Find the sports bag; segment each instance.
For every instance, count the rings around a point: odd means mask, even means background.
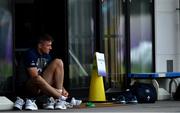
[[[155,102],[157,99],[157,93],[155,87],[154,88],[153,84],[143,83],[135,83],[135,84],[130,87],[132,88],[130,88],[132,92],[136,97],[138,101],[138,103],[155,103]]]

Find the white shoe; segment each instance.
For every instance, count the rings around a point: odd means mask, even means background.
[[[15,102],[14,105],[14,109],[21,110],[22,110],[24,104],[25,104],[24,100],[19,97],[17,97]]]
[[[26,99],[25,108],[25,110],[38,110],[38,108],[35,102],[35,100]]]
[[[54,108],[55,101],[54,100],[51,96],[50,98],[48,98],[46,103],[43,104],[43,107],[44,109],[53,110]]]
[[[65,102],[66,109],[67,108],[73,108],[73,104],[69,103],[70,102]]]
[[[65,106],[66,102],[66,101],[59,99],[57,99],[55,103],[55,108],[53,109],[67,109],[66,104]]]
[[[77,106],[81,104],[82,102],[82,100],[78,100],[73,97],[74,98],[72,98],[70,103],[75,106]]]

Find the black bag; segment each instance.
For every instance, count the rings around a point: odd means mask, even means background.
[[[133,94],[137,97],[138,103],[155,103],[155,102],[157,99],[157,93],[155,87],[154,88],[153,84],[143,83],[135,83],[135,84],[131,86],[131,90]]]
[[[180,84],[179,84],[174,95],[173,96],[174,100],[180,100]]]

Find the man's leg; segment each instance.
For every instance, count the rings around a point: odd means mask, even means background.
[[[61,59],[56,59],[52,61],[48,66],[43,73],[42,77],[46,80],[48,84],[49,84],[57,91],[61,94],[62,94],[63,87],[64,75],[64,67],[63,63]]]
[[[40,92],[40,91],[39,87],[37,87],[35,79],[34,78],[29,80],[28,80],[26,84],[25,83],[26,87],[26,94],[31,97],[33,97],[37,96]]]
[[[27,85],[28,91],[29,91],[33,94],[39,93],[40,91],[46,94],[55,98],[59,98],[62,94],[63,85],[64,75],[63,63],[62,60],[58,59],[56,59],[52,61],[48,66],[44,72],[42,76],[43,77],[39,76],[35,77],[29,80],[26,85]]]
[[[61,89],[61,90],[63,89],[64,73],[64,68],[62,60],[58,59],[56,59],[52,61],[48,66],[43,73],[43,75],[42,75],[45,80],[51,85],[57,89]]]

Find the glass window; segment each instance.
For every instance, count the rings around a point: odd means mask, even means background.
[[[10,10],[8,6],[9,6],[9,1],[5,0],[0,0],[0,92],[4,93],[7,92],[12,91],[12,81],[13,69],[12,52],[13,43],[12,38],[12,15]]]
[[[108,77],[106,78],[106,82],[110,84],[108,85],[112,88],[122,88],[123,86],[125,70],[125,47],[125,18],[123,10],[123,0],[102,0],[102,16],[103,26],[102,24],[103,32],[103,37],[106,62]]]
[[[69,45],[69,71],[70,87],[71,89],[76,88],[80,88],[89,87],[89,78],[92,68],[93,59],[94,51],[94,44],[95,40],[94,35],[94,24],[92,10],[92,4],[93,0],[68,0],[68,33],[69,37],[68,41]]]

